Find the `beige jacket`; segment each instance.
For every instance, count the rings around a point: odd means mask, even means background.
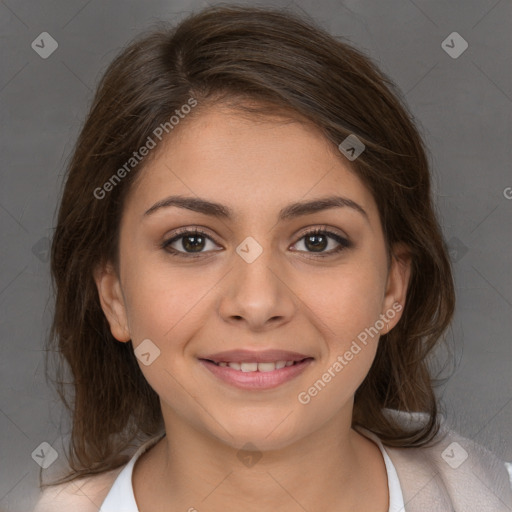
[[[486,449],[470,440],[462,437],[442,425],[434,446],[419,448],[385,448],[396,469],[404,498],[405,512],[512,512],[512,489],[510,478],[504,463]],[[65,484],[48,488],[42,494],[33,512],[101,512],[100,507],[123,466],[111,471]],[[409,415],[390,410],[390,414],[396,414],[404,424],[421,420],[422,414]],[[375,435],[364,429],[357,429],[370,439],[375,439]],[[145,444],[151,445],[151,440]]]

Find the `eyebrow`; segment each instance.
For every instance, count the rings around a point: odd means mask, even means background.
[[[309,201],[292,203],[280,210],[278,217],[279,221],[287,220],[310,214],[332,208],[336,208],[347,207],[360,213],[368,221],[368,214],[360,205],[351,199],[340,196],[330,196]],[[170,196],[159,201],[152,206],[144,213],[144,217],[148,216],[163,208],[172,207],[177,207],[191,210],[196,212],[215,217],[230,220],[234,219],[234,213],[232,209],[224,205],[200,198],[181,196]]]

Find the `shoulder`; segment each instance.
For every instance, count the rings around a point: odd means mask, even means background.
[[[140,445],[127,463],[110,471],[87,477],[82,478],[63,484],[48,487],[43,490],[32,512],[101,512],[100,508],[119,475],[129,464],[134,462],[138,457],[156,443],[165,435],[164,431],[146,440],[141,446]]]
[[[402,485],[408,495],[420,500],[421,493],[435,495],[449,503],[458,505],[461,510],[495,511],[502,510],[504,504],[512,505],[512,486],[507,464],[488,449],[472,440],[462,436],[447,426],[445,421],[441,416],[440,429],[435,439],[426,446],[415,448],[385,447],[396,468]],[[406,426],[423,421],[425,416],[418,413],[411,414],[394,411],[390,413],[394,415]]]
[[[74,512],[98,512],[103,501],[107,495],[115,480],[124,467],[123,466],[111,471],[96,475],[79,479],[63,484],[48,487],[43,490],[34,508],[33,512],[68,512],[71,510]]]

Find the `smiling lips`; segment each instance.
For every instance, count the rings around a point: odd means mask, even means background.
[[[276,387],[300,374],[314,359],[309,356],[294,352],[278,350],[269,350],[257,352],[245,350],[233,350],[209,355],[199,358],[200,362],[217,377],[230,384],[245,389],[267,389]]]

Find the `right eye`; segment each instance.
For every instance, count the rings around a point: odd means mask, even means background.
[[[175,233],[171,238],[163,242],[161,247],[173,256],[184,257],[197,257],[206,252],[212,252],[210,251],[202,251],[207,241],[214,243],[212,238],[199,228],[189,229],[190,228],[185,228]],[[173,243],[179,245],[184,250],[179,250],[177,247],[173,247]]]

